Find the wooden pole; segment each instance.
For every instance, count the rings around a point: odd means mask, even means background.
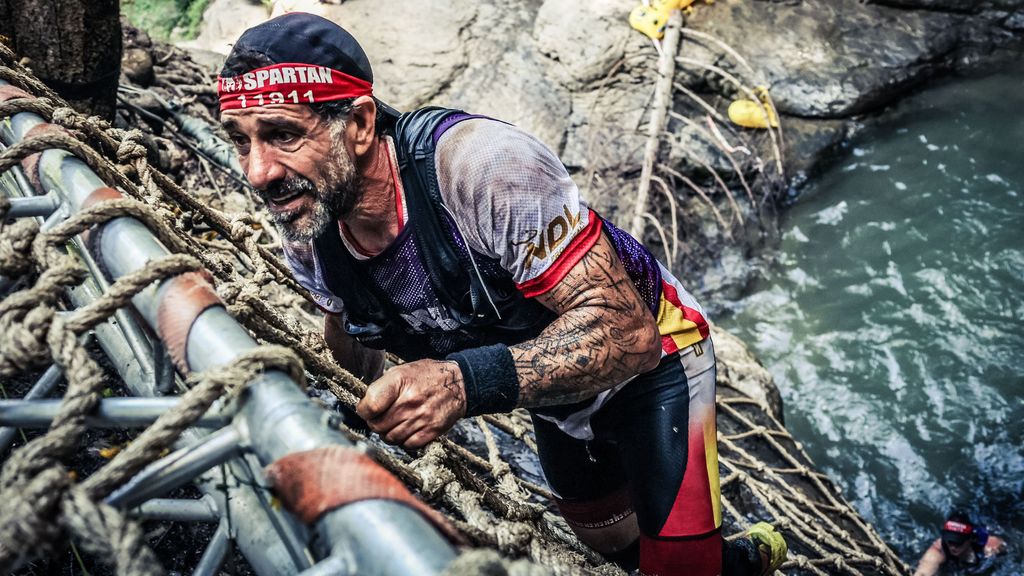
[[[651,115],[648,127],[648,139],[646,143],[639,186],[637,190],[632,221],[628,231],[634,237],[643,243],[644,215],[647,210],[647,205],[654,165],[657,159],[661,135],[665,127],[669,110],[672,105],[672,89],[675,67],[675,62],[681,36],[682,16],[678,10],[674,10],[670,16],[663,42],[658,69],[659,76],[656,83]]]
[[[112,119],[116,108],[116,93],[119,79],[122,50],[119,0],[0,0],[0,15],[4,16],[4,23],[0,25],[0,33],[10,38],[8,44],[18,56],[29,58],[27,63],[33,73],[81,112]]]

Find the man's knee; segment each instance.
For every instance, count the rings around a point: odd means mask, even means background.
[[[585,500],[568,501],[555,498],[555,502],[567,523],[581,541],[602,554],[609,556],[625,551],[636,542],[639,535],[639,529],[635,513],[630,502],[630,497],[625,486],[604,496]]]

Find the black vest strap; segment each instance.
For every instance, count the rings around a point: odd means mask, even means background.
[[[441,221],[443,206],[438,187],[434,157],[436,141],[434,134],[455,124],[447,121],[465,113],[457,110],[429,107],[402,116],[396,125],[395,146],[406,201],[415,233],[415,241],[420,255],[431,278],[431,282],[440,303],[454,313],[456,320],[463,324],[472,323],[474,317],[485,312],[480,309],[475,293],[481,290],[479,279],[461,262]],[[462,289],[468,284],[472,287],[472,316],[465,315]]]

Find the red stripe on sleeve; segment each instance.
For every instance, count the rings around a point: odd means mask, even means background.
[[[667,354],[671,354],[678,351],[678,347],[675,342],[671,335],[665,335],[661,337],[663,351]]]
[[[588,225],[576,235],[555,262],[537,277],[516,286],[528,299],[546,293],[562,280],[565,276],[593,246],[600,236],[602,228],[602,220],[590,209]]]

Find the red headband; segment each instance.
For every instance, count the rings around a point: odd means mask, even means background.
[[[281,63],[253,70],[236,77],[218,77],[218,90],[221,111],[274,104],[308,104],[372,95],[372,83],[327,67],[296,63]]]
[[[951,521],[946,521],[942,529],[944,531],[953,532],[968,535],[973,534],[973,527],[967,524],[949,520]]]

